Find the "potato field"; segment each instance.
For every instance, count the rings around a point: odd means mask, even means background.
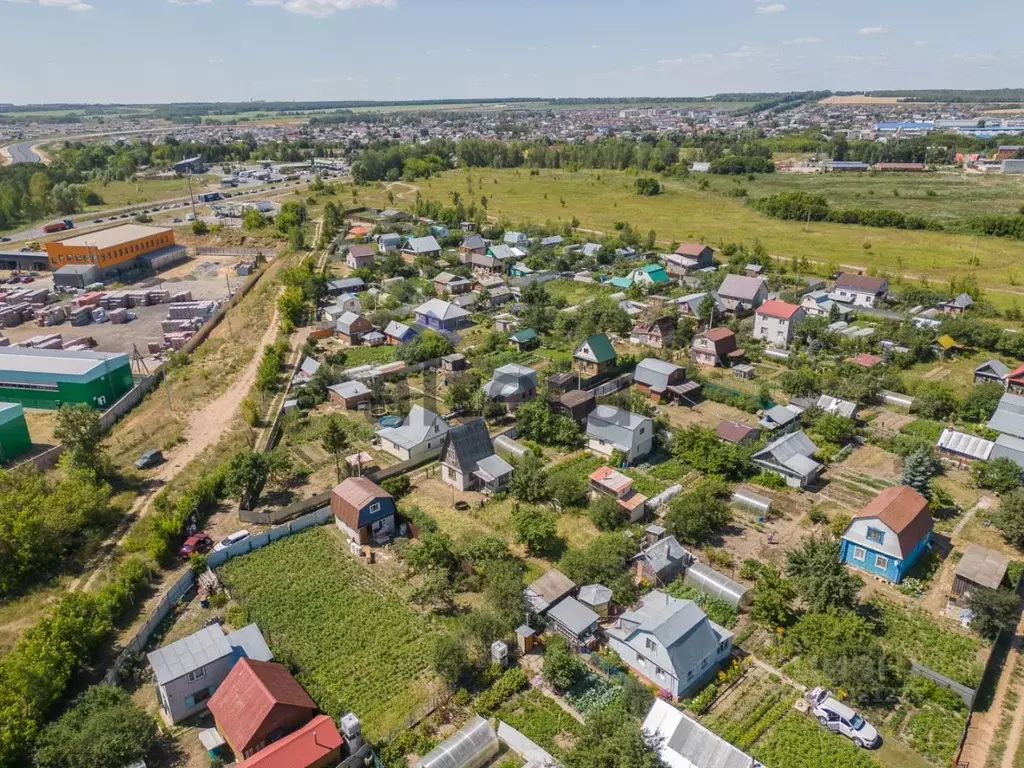
[[[231,560],[219,570],[234,599],[245,604],[269,642],[277,660],[298,669],[296,677],[322,710],[336,718],[349,710],[359,715],[368,739],[377,739],[403,724],[407,716],[417,713],[429,696],[428,660],[435,628],[406,605],[398,594],[366,565],[348,554],[335,527],[316,528],[281,540],[248,555]]]

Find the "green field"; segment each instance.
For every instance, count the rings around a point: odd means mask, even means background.
[[[131,181],[114,181],[107,184],[87,183],[86,187],[98,193],[104,200],[103,205],[87,207],[86,211],[97,210],[187,196],[189,192],[188,180],[184,178],[170,178],[168,179],[146,179]],[[193,192],[203,191],[204,185],[216,179],[212,176],[193,179]]]
[[[1024,264],[1024,245],[1005,238],[979,238],[935,232],[898,230],[825,223],[806,224],[767,218],[750,209],[742,200],[698,189],[694,181],[663,180],[664,193],[654,197],[639,197],[633,191],[635,176],[624,172],[544,170],[532,178],[526,170],[471,169],[450,172],[416,183],[423,195],[450,204],[450,193],[457,191],[467,200],[467,174],[473,179],[473,200],[482,195],[488,197],[488,214],[518,222],[551,223],[560,227],[576,216],[584,229],[612,232],[614,221],[629,222],[642,236],[653,228],[663,245],[672,241],[747,242],[759,237],[773,255],[788,258],[799,256],[824,265],[829,263],[875,269],[938,281],[961,274],[968,259],[976,252],[980,265],[971,270],[983,286],[1004,288],[1019,281],[1017,273]],[[379,189],[360,194],[360,199],[383,197]]]
[[[1024,202],[1024,177],[1013,175],[968,175],[958,170],[923,173],[779,173],[758,175],[753,183],[741,178],[740,183],[754,199],[784,192],[804,192],[824,196],[834,208],[892,209],[944,222],[958,221],[974,215],[1016,215]],[[730,177],[708,175],[712,188],[725,191],[737,186]]]
[[[434,632],[432,625],[407,606],[391,586],[369,566],[348,554],[343,538],[333,526],[316,528],[278,541],[256,552],[230,561],[219,570],[234,599],[245,604],[267,639],[277,659],[298,669],[296,677],[322,710],[336,719],[351,710],[360,716],[367,738],[375,740],[404,725],[405,719],[420,708],[428,696],[428,660]]]

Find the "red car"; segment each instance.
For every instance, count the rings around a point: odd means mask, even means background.
[[[205,553],[212,547],[213,543],[212,539],[205,533],[200,533],[188,537],[183,543],[179,550],[179,557],[183,559],[188,559],[193,553]]]

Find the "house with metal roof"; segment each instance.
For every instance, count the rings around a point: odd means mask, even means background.
[[[973,306],[974,302],[970,295],[965,292],[962,292],[951,300],[939,303],[938,306],[939,311],[950,316],[959,316],[968,310]]]
[[[652,319],[638,319],[634,325],[630,335],[630,342],[647,346],[660,350],[669,346],[676,333],[677,321],[673,315],[663,315]]]
[[[647,582],[660,585],[666,585],[687,568],[694,559],[683,547],[675,536],[667,536],[661,535],[656,541],[643,549],[630,560],[634,563],[636,582]]]
[[[716,292],[726,310],[740,316],[748,314],[759,307],[768,297],[768,288],[764,277],[752,277],[744,275],[729,274],[725,278]]]
[[[433,235],[415,238],[407,238],[401,249],[402,259],[410,263],[420,256],[431,258],[438,258],[441,254],[441,246]]]
[[[401,235],[397,233],[385,233],[376,237],[378,248],[385,253],[393,251],[398,251],[401,246],[403,239]]]
[[[597,613],[571,596],[558,601],[547,613],[546,618],[550,627],[567,639],[571,646],[579,648],[589,646],[596,640],[595,635],[598,625],[599,617]]]
[[[428,328],[441,331],[452,331],[456,330],[469,322],[470,313],[453,303],[435,298],[425,302],[413,310],[416,324]]]
[[[933,522],[926,498],[910,486],[892,486],[883,490],[855,516],[842,537],[841,559],[844,563],[893,583],[899,583],[930,543],[933,526]]]
[[[349,247],[346,257],[346,264],[351,269],[356,269],[372,267],[376,254],[376,250],[372,245],[366,244],[354,244]]]
[[[372,398],[372,391],[360,381],[351,380],[341,382],[327,387],[329,397],[332,402],[342,403],[347,410],[355,410],[368,403]]]
[[[321,768],[338,765],[342,758],[345,742],[331,716],[321,714],[314,717],[301,728],[261,749],[244,761],[236,764],[234,768]]]
[[[753,454],[752,461],[755,465],[781,475],[791,487],[802,488],[814,482],[821,473],[823,466],[813,458],[818,449],[802,430],[784,435],[770,443],[763,449]]]
[[[460,490],[480,490],[486,493],[493,493],[504,489],[511,480],[514,468],[497,455],[483,419],[476,419],[451,428],[446,435],[441,452],[442,480]]]
[[[825,290],[815,290],[801,296],[800,305],[809,317],[824,317],[831,320],[846,319],[854,313],[852,307],[840,303],[832,299],[830,294]]]
[[[485,252],[487,247],[487,241],[480,235],[476,233],[471,233],[465,237],[459,247],[459,252],[461,257],[462,263],[469,264],[469,255],[475,252],[481,254]]]
[[[377,430],[376,435],[380,442],[380,449],[393,455],[402,461],[415,461],[440,454],[445,436],[449,430],[449,425],[443,418],[420,405],[414,404],[400,427],[384,427]]]
[[[472,285],[472,281],[466,278],[447,271],[443,271],[434,276],[433,283],[436,291],[442,294],[457,295],[469,291]]]
[[[764,412],[758,423],[760,427],[766,431],[781,434],[795,429],[799,425],[801,410],[795,407],[777,405]]]
[[[537,332],[531,328],[526,328],[512,333],[509,337],[509,343],[519,351],[528,350],[534,348],[539,342]]]
[[[589,486],[592,497],[606,496],[615,499],[631,522],[637,522],[642,518],[646,510],[647,497],[633,489],[633,479],[613,468],[603,465],[589,475]]]
[[[585,433],[588,441],[587,445],[588,449],[602,456],[609,457],[617,450],[625,456],[625,462],[630,463],[649,454],[653,448],[654,434],[654,423],[652,419],[608,405],[597,405],[587,418]]]
[[[728,658],[732,649],[732,633],[711,621],[695,602],[672,597],[658,589],[644,596],[638,608],[623,613],[614,624],[606,628],[609,644],[640,678],[659,687],[674,699],[682,698],[696,690],[714,676],[721,662]]]
[[[217,729],[238,760],[249,758],[268,745],[293,732],[311,720],[317,712],[317,706],[284,666],[277,663],[242,659],[234,666],[209,702]]]
[[[503,236],[503,243],[508,246],[523,249],[525,250],[529,244],[529,239],[527,235],[521,232],[509,230],[505,232]]]
[[[751,757],[664,700],[655,699],[642,724],[642,730],[647,736],[658,744],[658,756],[662,764],[668,768],[756,768],[759,764]]]
[[[513,363],[509,363],[494,370],[492,378],[482,385],[483,392],[492,399],[505,403],[509,410],[514,412],[521,403],[533,398],[536,394],[537,388],[537,372],[531,368]]]
[[[665,256],[666,267],[670,276],[677,279],[707,268],[713,266],[713,252],[710,247],[700,243],[682,243],[673,253]]]
[[[797,325],[805,318],[806,314],[803,307],[774,299],[761,304],[755,312],[754,338],[763,340],[768,346],[785,349],[793,339]]]
[[[351,311],[346,311],[335,321],[336,334],[343,344],[350,346],[357,346],[362,343],[364,335],[373,330],[371,322],[364,316]]]
[[[608,617],[610,612],[613,595],[613,591],[608,587],[598,584],[583,585],[579,590],[578,597],[579,602],[593,611],[601,617]]]
[[[699,365],[711,367],[724,366],[729,362],[743,356],[744,350],[738,348],[735,333],[730,329],[723,326],[709,329],[694,336],[690,350],[691,358]]]
[[[617,359],[617,355],[607,335],[602,333],[593,335],[584,340],[574,352],[573,357],[573,369],[585,376],[596,376],[615,366]]]
[[[206,710],[209,700],[241,657],[260,661],[270,661],[273,657],[257,626],[253,623],[232,633],[225,633],[220,624],[212,624],[190,635],[147,654],[147,659],[154,673],[161,715],[172,724],[177,724],[194,715]]]
[[[988,422],[986,426],[1002,435],[1008,435],[1015,438],[1024,439],[1024,396],[1008,392],[1001,397],[995,412]]]
[[[327,286],[327,294],[335,296],[345,293],[356,293],[365,290],[365,283],[361,278],[355,277],[351,277],[328,281]]]
[[[650,288],[669,284],[673,281],[661,264],[649,264],[630,271],[625,277],[614,277],[609,281],[611,285],[624,290],[630,289],[633,285],[638,285],[644,288]]]
[[[553,235],[551,236],[546,236],[539,241],[539,245],[542,247],[554,247],[562,244],[564,238],[560,235]]]
[[[636,367],[633,378],[634,384],[639,390],[655,401],[666,401],[678,398],[687,399],[701,386],[699,382],[688,380],[685,369],[680,366],[655,358],[645,358]]]
[[[987,382],[994,382],[999,384],[1006,388],[1010,370],[1006,364],[997,359],[991,359],[976,367],[974,371],[974,384],[979,384]]]
[[[383,333],[387,343],[395,345],[405,343],[413,339],[416,335],[416,330],[410,326],[395,320],[391,320],[385,327]]]
[[[330,508],[334,514],[337,527],[353,541],[363,545],[369,542],[386,542],[394,535],[396,509],[394,499],[391,494],[381,488],[367,477],[348,477],[332,489],[330,496]]]
[[[931,347],[932,351],[940,358],[945,358],[964,351],[966,347],[948,334],[943,334],[938,337],[932,342]]]

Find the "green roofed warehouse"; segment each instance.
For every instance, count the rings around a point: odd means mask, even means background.
[[[108,408],[133,387],[133,381],[128,354],[85,351],[72,351],[25,348],[0,347],[0,401],[19,403],[25,407],[43,409],[57,409],[63,404],[83,403],[101,409]]]
[[[22,405],[17,403],[6,403],[0,402],[0,462],[6,462],[30,450],[32,446]]]

